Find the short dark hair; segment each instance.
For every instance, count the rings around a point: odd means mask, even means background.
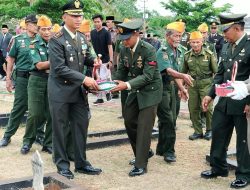
[[[92,20],[93,20],[97,18],[101,18],[99,19],[103,20],[103,16],[100,14],[94,14],[96,15],[92,16]]]

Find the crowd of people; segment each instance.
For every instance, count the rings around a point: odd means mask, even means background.
[[[243,82],[249,78],[250,72],[250,40],[244,30],[244,20],[245,14],[220,15],[218,20],[212,21],[209,26],[205,23],[201,23],[196,30],[190,33],[186,31],[186,22],[182,18],[170,23],[166,27],[165,39],[161,41],[151,34],[147,35],[141,30],[143,23],[140,19],[126,19],[122,22],[116,21],[114,16],[106,16],[105,23],[102,14],[93,15],[92,20],[94,27],[91,31],[91,21],[83,19],[83,3],[78,0],[71,0],[62,7],[62,25],[53,24],[48,16],[29,15],[20,22],[19,30],[20,34],[13,37],[9,32],[6,24],[2,25],[2,35],[0,35],[1,65],[0,73],[2,80],[6,81],[6,89],[11,93],[15,88],[14,103],[4,135],[0,142],[0,147],[7,147],[17,130],[24,115],[28,110],[28,114],[21,152],[23,154],[29,153],[33,143],[42,144],[42,151],[52,154],[53,160],[60,175],[73,179],[74,175],[70,170],[70,161],[74,162],[76,172],[92,175],[98,175],[103,171],[91,165],[86,156],[86,145],[89,121],[91,116],[88,98],[88,92],[97,92],[97,100],[92,103],[96,105],[103,104],[105,95],[108,102],[121,95],[122,116],[134,155],[130,163],[133,167],[128,176],[136,176],[145,174],[147,170],[148,159],[155,154],[150,147],[152,130],[157,115],[159,132],[156,154],[162,157],[168,163],[176,162],[175,144],[176,140],[176,122],[180,108],[180,100],[188,101],[188,105],[194,133],[189,136],[190,140],[206,139],[211,140],[210,163],[211,169],[201,173],[201,177],[208,179],[220,176],[224,177],[228,176],[228,168],[226,160],[226,153],[234,128],[236,129],[237,143],[237,161],[236,178],[231,184],[231,188],[242,188],[250,184],[250,158],[247,135],[247,117],[250,112],[248,86]],[[238,71],[236,75],[236,81],[232,85],[236,90],[227,97],[220,97],[214,109],[212,103],[215,97],[215,84],[222,84],[230,80],[235,61],[238,65]],[[118,84],[109,91],[100,91],[98,81],[114,81]],[[218,33],[220,27],[223,35]]]

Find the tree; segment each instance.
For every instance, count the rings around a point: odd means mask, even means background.
[[[190,2],[185,0],[171,0],[167,3],[161,2],[161,3],[165,9],[169,10],[173,13],[174,13],[176,18],[182,18],[186,20],[187,22],[187,30],[189,31],[196,30],[199,25],[204,22],[208,23],[212,20],[216,19],[217,17],[220,13],[229,12],[229,11],[232,6],[232,5],[228,3],[218,8],[213,6],[216,1],[217,0],[204,0],[196,1],[193,3]]]

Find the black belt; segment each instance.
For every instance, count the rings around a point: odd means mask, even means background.
[[[48,73],[47,73],[40,71],[32,71],[31,70],[30,75],[32,75],[44,78],[48,78]]]
[[[29,75],[29,71],[18,71],[17,69],[16,74],[17,77],[29,78],[30,74]]]
[[[196,76],[190,76],[195,80],[200,80],[207,79],[212,77],[212,74],[208,75]]]

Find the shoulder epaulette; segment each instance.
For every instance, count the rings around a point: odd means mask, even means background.
[[[55,39],[56,38],[58,38],[62,36],[63,35],[62,31],[60,31],[54,34]]]
[[[191,49],[183,54],[185,54],[185,55],[190,53],[192,50]]]
[[[213,54],[213,52],[207,48],[206,47],[205,51],[210,54]]]

